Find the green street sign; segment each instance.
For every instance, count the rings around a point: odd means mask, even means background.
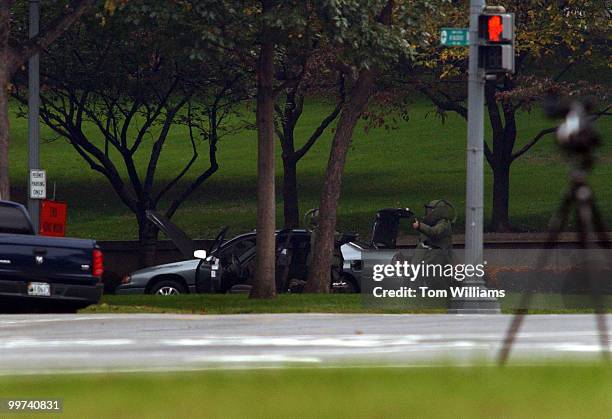
[[[446,46],[468,46],[469,42],[469,33],[468,28],[441,28],[440,41],[441,45]]]

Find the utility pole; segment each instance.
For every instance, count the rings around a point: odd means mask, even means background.
[[[38,171],[40,164],[39,148],[40,138],[39,114],[40,110],[40,54],[35,54],[29,59],[28,66],[28,144],[29,150],[28,155],[29,177],[33,169]],[[32,38],[38,35],[40,18],[40,0],[29,0],[29,37]],[[33,197],[29,193],[28,202],[28,209],[36,231],[38,231],[39,226],[40,208],[40,200],[31,198]],[[27,184],[32,184],[30,179]]]
[[[467,160],[466,203],[465,243],[465,264],[476,265],[483,263],[483,232],[484,216],[483,211],[484,189],[484,101],[485,73],[483,69],[479,68],[479,17],[486,5],[484,0],[471,0],[470,5],[469,40],[468,103]],[[449,313],[461,314],[476,313],[500,313],[499,304],[495,298],[466,298],[451,299]],[[464,279],[463,286],[486,289],[484,279],[474,276]]]

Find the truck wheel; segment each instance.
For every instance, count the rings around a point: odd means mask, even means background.
[[[159,282],[152,287],[150,293],[154,295],[160,295],[165,296],[178,295],[186,293],[186,291],[183,285],[177,281],[171,280],[165,280]]]

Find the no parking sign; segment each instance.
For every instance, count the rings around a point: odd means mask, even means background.
[[[43,200],[41,203],[40,219],[39,234],[45,236],[60,237],[64,237],[65,233],[67,214],[67,204],[63,202],[59,202],[50,200]]]

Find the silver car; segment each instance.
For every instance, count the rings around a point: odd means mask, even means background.
[[[147,215],[175,244],[187,260],[178,262],[154,266],[136,271],[123,279],[122,283],[116,290],[116,294],[145,294],[174,295],[188,293],[209,293],[248,292],[255,267],[256,233],[252,232],[239,235],[225,242],[226,228],[221,231],[202,259],[194,259],[195,244],[186,234],[170,221],[152,211]],[[399,226],[399,218],[409,218],[412,213],[406,209],[385,209],[378,212],[374,224],[372,242],[367,244],[357,242],[355,233],[344,235],[340,242],[344,262],[340,279],[330,284],[331,292],[360,292],[360,278],[362,267],[362,250],[369,248],[394,248]],[[310,249],[310,231],[302,229],[276,231],[277,254],[276,275],[278,292],[299,292],[306,280],[308,271],[307,260]]]

